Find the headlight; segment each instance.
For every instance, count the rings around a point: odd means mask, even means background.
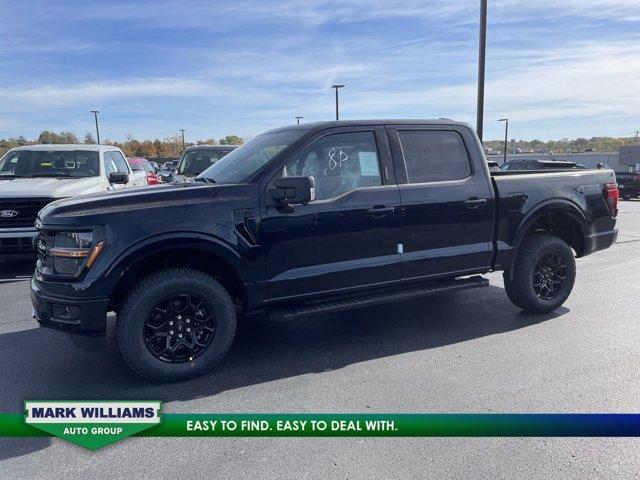
[[[53,246],[49,248],[47,254],[53,258],[53,266],[55,273],[66,275],[77,275],[82,268],[91,268],[97,258],[104,247],[104,240],[94,244],[93,232],[59,232],[54,235],[53,242]]]

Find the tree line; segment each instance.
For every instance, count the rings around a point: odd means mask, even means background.
[[[523,152],[536,152],[547,153],[551,151],[558,153],[570,152],[575,153],[590,152],[617,152],[620,146],[634,145],[639,141],[636,136],[629,137],[598,137],[542,141],[537,139],[531,140],[519,140],[515,141],[515,147]],[[168,136],[163,139],[147,140],[138,140],[129,135],[123,142],[106,140],[102,143],[121,148],[127,157],[137,156],[147,158],[156,158],[179,157],[182,151],[182,137],[178,135]],[[0,139],[0,156],[12,148],[25,145],[38,144],[96,144],[94,137],[91,133],[86,133],[81,141],[74,133],[65,131],[57,133],[45,129],[36,139],[28,140],[23,136]],[[244,143],[244,139],[236,135],[228,135],[217,140],[212,138],[190,142],[184,142],[186,146],[201,144],[239,145]],[[502,150],[504,145],[503,140],[489,140],[484,142],[485,148],[490,148],[496,151]]]
[[[570,139],[565,138],[558,140],[543,141],[536,139],[528,141],[526,140],[517,140],[515,143],[515,148],[523,152],[547,153],[551,151],[555,153],[573,153],[596,152],[617,152],[619,148],[625,146],[636,145],[638,141],[638,137],[633,136],[629,137],[598,137]],[[504,140],[490,140],[483,142],[486,148],[490,148],[496,151],[503,151],[504,145]],[[511,152],[511,143],[509,141],[508,152]]]
[[[162,158],[178,158],[183,150],[182,136],[178,135],[168,136],[163,139],[145,140],[138,140],[129,135],[123,142],[104,140],[103,144],[116,146],[122,150],[127,157]],[[57,133],[45,130],[35,139],[29,140],[23,136],[0,139],[0,155],[4,155],[10,149],[20,146],[38,144],[97,144],[93,134],[87,132],[81,140],[73,133],[64,131]],[[190,142],[185,142],[185,146],[205,144],[212,145],[239,145],[244,143],[244,139],[236,135],[228,135],[217,140],[212,138]]]

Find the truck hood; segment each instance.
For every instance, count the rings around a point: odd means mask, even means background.
[[[0,179],[0,197],[5,198],[49,197],[56,198],[60,198],[101,191],[105,188],[101,183],[99,177],[92,177],[77,179],[66,179],[45,177],[29,178]]]
[[[243,203],[236,194],[231,193],[241,186],[233,185],[215,185],[198,182],[183,184],[168,184],[131,188],[68,198],[52,202],[40,211],[39,217],[44,225],[81,225],[100,224],[116,222],[130,214],[147,214],[163,219],[163,212],[167,213],[171,212],[179,218],[183,213],[174,214],[175,211],[188,212],[191,205],[208,202],[221,191],[225,191],[231,195],[222,195],[231,203]]]

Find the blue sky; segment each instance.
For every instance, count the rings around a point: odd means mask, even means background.
[[[238,134],[247,138],[273,127],[294,123],[293,116],[302,114],[305,122],[334,118],[332,83],[347,84],[341,95],[341,117],[345,119],[368,118],[451,118],[475,124],[475,100],[479,0],[398,0],[346,1],[312,0],[152,1],[0,0],[0,137],[23,135],[34,138],[42,129],[74,131],[79,136],[94,129],[90,109],[100,109],[101,137],[120,141],[130,134],[137,138],[161,138],[185,128],[188,140]],[[494,120],[508,115],[512,137],[525,139],[627,134],[640,128],[640,0],[489,0],[485,139],[501,138],[503,126]]]

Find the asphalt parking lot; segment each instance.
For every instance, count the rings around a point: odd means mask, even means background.
[[[0,264],[0,411],[21,411],[23,399],[162,399],[167,412],[640,412],[640,328],[638,314],[640,295],[640,201],[621,202],[619,242],[610,249],[579,260],[575,290],[563,308],[550,316],[527,316],[507,300],[499,274],[489,275],[491,287],[289,323],[243,323],[233,349],[219,369],[208,375],[185,383],[159,385],[142,381],[125,366],[112,339],[90,352],[76,348],[64,334],[38,328],[32,316],[28,292],[29,263]],[[640,460],[640,439],[469,439],[465,438],[347,439],[128,439],[93,453],[54,438],[13,439],[0,439],[0,478],[112,478],[120,475],[132,478],[209,477],[230,478],[259,477],[272,478],[450,478],[585,478],[636,477]]]

